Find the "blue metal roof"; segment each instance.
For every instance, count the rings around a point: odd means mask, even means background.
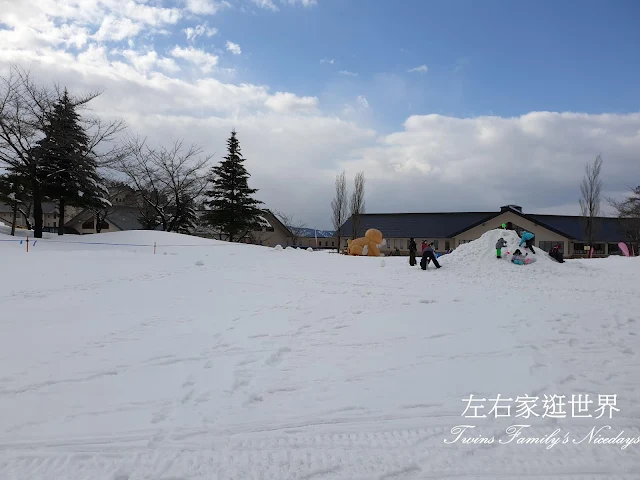
[[[408,238],[413,237],[417,239],[440,238],[450,238],[503,213],[503,210],[493,212],[460,212],[438,213],[365,214],[361,216],[357,237],[363,236],[366,230],[370,228],[375,228],[381,231],[386,238]],[[584,240],[585,236],[584,219],[580,216],[544,215],[528,214],[509,208],[508,210],[529,220],[543,227],[577,241]],[[595,235],[598,242],[617,242],[626,240],[619,219],[614,217],[598,217]],[[350,217],[340,230],[344,236],[351,236],[352,230],[352,220]]]
[[[412,213],[390,214],[365,214],[361,216],[357,236],[363,236],[367,229],[372,228],[380,230],[386,238],[408,238],[412,237],[420,239],[435,238],[447,238],[453,233],[464,229],[483,220],[496,215],[496,212],[455,212],[451,213]],[[340,230],[344,236],[351,236],[352,230],[352,220],[350,217]]]
[[[531,214],[527,216],[535,219],[544,224],[562,232],[567,236],[579,240],[584,240],[586,236],[584,221],[583,217],[577,216],[545,215]],[[595,223],[594,236],[597,241],[604,242],[617,242],[625,240],[625,235],[619,219],[614,217],[598,217]]]

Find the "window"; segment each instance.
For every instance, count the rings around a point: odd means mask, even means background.
[[[93,219],[85,221],[82,225],[82,229],[88,229],[93,230],[94,228],[94,221]]]
[[[608,253],[611,255],[621,255],[621,251],[618,244],[613,243],[609,243],[608,246]]]
[[[439,248],[439,242],[438,240],[434,240],[434,250],[436,250],[436,252]]]
[[[445,249],[447,252],[450,248],[450,243],[449,241],[445,241]]]
[[[464,243],[469,243],[472,241],[470,240],[459,240],[459,245],[466,244]]]
[[[332,241],[332,245],[330,246],[335,247],[335,241]]]
[[[564,242],[562,241],[539,241],[538,244],[539,248],[545,251],[546,252],[548,252],[557,245],[560,245],[560,251],[564,253]]]
[[[574,243],[574,255],[583,255],[588,256],[590,252],[589,246],[585,243]],[[604,243],[594,243],[592,246],[594,250],[593,255],[604,255]]]
[[[103,221],[101,221],[100,224],[101,229],[106,230],[107,230],[111,227],[110,226],[107,222]]]

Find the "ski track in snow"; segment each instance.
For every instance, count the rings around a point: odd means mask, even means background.
[[[477,425],[477,434],[505,440],[507,425],[531,424],[527,436],[544,436],[559,428],[582,439],[593,426],[612,425],[613,436],[623,429],[625,437],[640,437],[638,262],[634,259],[571,261],[560,265],[541,255],[535,264],[519,267],[493,257],[494,235],[462,246],[452,255],[440,258],[443,269],[422,271],[403,258],[372,259],[253,247],[191,251],[165,249],[174,255],[152,255],[118,251],[48,251],[44,241],[28,255],[3,255],[7,275],[0,279],[0,479],[65,480],[306,479],[317,480],[402,479],[639,479],[640,444],[627,447],[584,443],[554,446],[502,444],[445,444],[455,425]],[[469,393],[487,398],[553,394],[618,394],[617,411],[612,419],[552,418],[469,419],[462,416]]]

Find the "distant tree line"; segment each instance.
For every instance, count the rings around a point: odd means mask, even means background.
[[[89,103],[103,93],[99,91],[77,96],[57,84],[47,87],[35,83],[29,71],[11,65],[9,75],[0,79],[0,201],[11,206],[13,211],[12,234],[15,233],[17,215],[23,216],[28,229],[33,228],[35,238],[43,238],[43,202],[55,202],[59,216],[58,235],[64,235],[66,207],[75,207],[88,210],[93,215],[98,233],[105,219],[114,212],[114,196],[124,188],[132,189],[142,228],[192,234],[199,225],[209,228],[221,239],[238,242],[259,225],[262,202],[252,197],[259,191],[248,187],[249,175],[245,167],[236,131],[230,132],[227,155],[216,165],[211,165],[212,155],[205,155],[200,147],[177,140],[169,145],[150,145],[147,140],[124,134],[128,127],[122,119],[106,121],[83,111]],[[198,216],[197,209],[205,211]]]

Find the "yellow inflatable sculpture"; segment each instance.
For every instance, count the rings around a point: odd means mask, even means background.
[[[348,255],[357,256],[372,256],[377,257],[381,255],[380,251],[380,247],[386,243],[381,232],[376,229],[370,229],[365,232],[365,236],[354,240],[348,240],[348,246],[347,251]]]

